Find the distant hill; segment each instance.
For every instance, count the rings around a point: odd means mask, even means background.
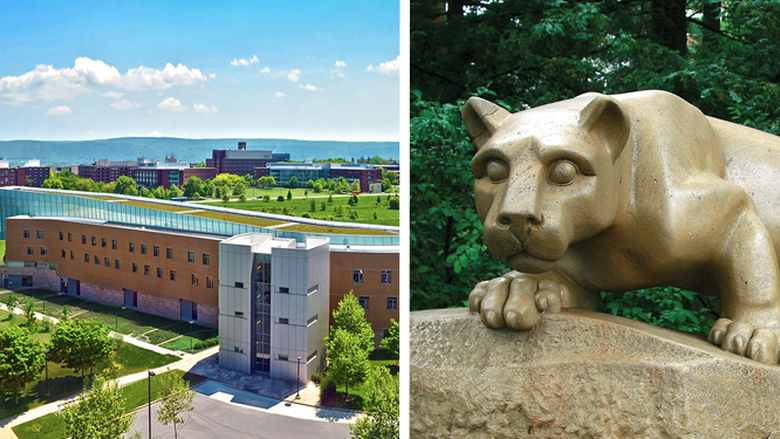
[[[399,142],[355,142],[333,141],[314,141],[283,139],[242,139],[236,138],[202,139],[135,137],[118,138],[83,141],[50,141],[20,140],[0,141],[0,157],[8,159],[13,163],[38,158],[42,164],[71,164],[90,163],[101,158],[112,160],[134,160],[140,157],[161,160],[167,155],[173,155],[178,159],[190,162],[199,162],[211,157],[211,149],[237,149],[237,141],[247,141],[247,149],[262,149],[277,152],[289,152],[292,160],[339,158],[349,159],[354,158],[379,156],[387,159],[392,158],[399,159]]]

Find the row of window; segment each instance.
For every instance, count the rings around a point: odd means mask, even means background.
[[[202,265],[210,266],[210,254],[206,253],[202,253],[201,257]],[[189,263],[195,263],[195,251],[187,251],[187,259]],[[166,259],[174,259],[174,252],[172,248],[166,248]],[[160,257],[160,246],[153,246],[152,251],[154,257]],[[149,252],[146,244],[140,244],[140,254],[145,255]],[[130,253],[135,253],[136,246],[134,242],[129,242],[128,248]],[[111,239],[111,250],[117,250],[118,244],[117,239]],[[100,244],[102,248],[106,248],[108,244],[107,239],[100,237]],[[90,236],[90,242],[92,246],[97,246],[97,236]],[[81,244],[87,245],[87,234],[81,234]],[[42,230],[36,230],[37,238],[42,239],[44,235]],[[59,231],[59,241],[65,240],[65,232]],[[30,230],[23,230],[24,238],[30,238]],[[72,233],[67,231],[67,241],[72,243]]]
[[[359,284],[363,284],[363,277],[364,271],[361,269],[353,269],[353,283]],[[388,269],[383,269],[385,270],[381,270],[381,284],[391,284],[391,275],[392,271]]]
[[[386,310],[398,310],[398,301],[397,296],[387,296],[386,299]],[[369,296],[358,296],[358,300],[360,305],[362,306],[365,311],[369,310],[370,303]]]

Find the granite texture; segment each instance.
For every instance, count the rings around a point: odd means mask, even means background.
[[[544,315],[539,325],[529,331],[497,330],[486,328],[476,314],[470,314],[465,308],[411,312],[410,361],[410,430],[412,438],[754,438],[780,437],[780,366],[770,366],[723,351],[701,339],[685,334],[599,313],[573,310]]]

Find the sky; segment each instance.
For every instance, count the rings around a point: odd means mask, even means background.
[[[0,1],[0,140],[28,139],[49,140],[81,140],[131,136],[206,138],[233,137],[320,140],[399,141],[399,3],[385,0],[341,1],[83,1]]]

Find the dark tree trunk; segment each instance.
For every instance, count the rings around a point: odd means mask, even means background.
[[[687,22],[685,12],[685,0],[651,0],[651,10],[652,38],[658,43],[678,52],[682,55],[687,54]]]
[[[703,32],[703,45],[716,44],[715,31],[720,29],[720,21],[719,16],[721,5],[721,1],[705,1],[703,9],[703,19],[702,21],[704,25]]]

